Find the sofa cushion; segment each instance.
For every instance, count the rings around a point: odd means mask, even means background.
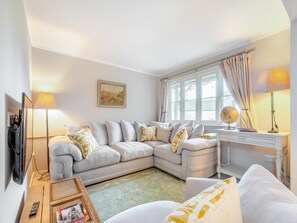
[[[268,223],[282,223],[297,222],[297,197],[286,187],[273,175],[267,170],[263,167],[256,164],[251,166],[241,179],[239,183],[239,188],[243,220],[246,223]]]
[[[108,143],[108,138],[107,129],[105,124],[100,124],[95,122],[91,122],[91,130],[95,138],[99,144],[100,145],[107,145]]]
[[[157,139],[156,140],[157,131],[157,127],[155,126],[149,127],[141,126],[141,140],[142,142],[147,141],[156,141]]]
[[[125,142],[132,141],[136,141],[136,131],[134,126],[135,125],[131,123],[123,120],[120,121],[120,122],[122,130],[123,136]]]
[[[163,159],[175,164],[181,164],[182,160],[182,156],[177,154],[173,152],[172,153],[171,144],[164,144],[166,145],[161,145],[156,147],[154,150],[154,156],[156,156]]]
[[[149,156],[151,156],[153,153],[153,148],[150,146],[146,144],[139,142],[118,142],[120,143],[116,143],[111,146],[112,148],[121,154],[121,161],[126,161],[144,157]]]
[[[137,206],[124,211],[114,216],[106,221],[104,222],[107,223],[140,223],[138,222],[145,223],[161,223],[164,218],[181,204],[176,202],[170,201],[155,201],[157,202],[153,202],[140,205]]]
[[[88,128],[84,128],[73,134],[69,134],[68,137],[78,146],[81,151],[84,158],[86,158],[92,154],[95,151],[99,149],[99,145],[95,138],[94,137],[90,129]]]
[[[122,142],[123,140],[122,132],[120,123],[118,122],[107,120],[106,121],[106,126],[108,134],[109,144],[110,145],[111,145],[118,142]]]
[[[204,126],[201,124],[196,124],[194,127],[191,135],[190,138],[196,138],[202,135],[203,135],[204,131]]]
[[[183,128],[177,132],[173,139],[172,144],[172,151],[175,152],[177,151],[178,147],[180,144],[188,139],[188,134],[186,129],[184,128]]]
[[[57,136],[49,140],[49,147],[50,153],[52,156],[71,155],[75,161],[79,161],[82,160],[82,154],[79,148],[66,136]]]
[[[170,127],[170,123],[163,122],[159,122],[153,121],[151,122],[151,126],[164,127]]]
[[[157,126],[157,139],[158,141],[162,141],[166,143],[169,143],[170,136],[173,129],[173,127],[167,127]]]
[[[242,219],[239,194],[236,179],[237,178],[233,177],[222,181],[208,188],[199,194],[188,200],[175,210],[175,211],[168,215],[164,221],[164,223],[219,223],[217,222],[226,223],[243,223]]]
[[[184,124],[179,123],[175,124],[174,125],[173,123],[169,126],[174,128],[173,129],[170,137],[170,142],[173,142],[173,139],[177,132],[182,128],[186,128],[189,138],[191,134],[193,129],[194,123],[194,121],[189,121],[191,122],[188,122]]]
[[[142,126],[146,126],[147,125],[138,122],[134,122],[135,132],[136,130],[137,141],[140,142],[141,140],[142,131],[141,128]]]
[[[64,127],[66,131],[66,134],[72,134],[84,128],[90,128],[90,125],[88,124],[65,124]]]
[[[116,151],[110,148],[109,146],[103,145],[104,146],[100,146],[98,150],[94,151],[91,155],[87,157],[88,158],[81,161],[75,162],[74,162],[73,166],[74,172],[83,172],[88,170],[97,168],[114,164],[119,162],[120,160],[120,154]]]
[[[142,142],[152,147],[153,148],[154,148],[160,145],[164,145],[166,143],[159,141],[144,141],[146,142]]]

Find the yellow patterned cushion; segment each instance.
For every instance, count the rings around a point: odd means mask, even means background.
[[[149,127],[141,126],[141,132],[142,132],[141,136],[141,140],[142,142],[145,141],[155,141],[157,140],[156,136],[157,132],[157,127],[155,126]]]
[[[69,134],[68,137],[78,146],[81,151],[84,158],[86,158],[94,151],[100,148],[98,143],[91,132],[89,128],[84,128],[79,131],[78,131],[73,134]]]
[[[178,147],[180,144],[181,143],[187,140],[188,139],[188,135],[187,130],[186,128],[183,128],[179,130],[174,137],[172,143],[172,151],[175,152],[177,151]]]
[[[240,199],[236,179],[235,177],[231,177],[212,186],[185,202],[172,213],[168,215],[164,221],[166,223],[220,223],[242,223],[242,218],[240,204]]]

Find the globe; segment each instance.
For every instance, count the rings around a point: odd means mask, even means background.
[[[230,131],[231,127],[230,129],[230,123],[232,123],[236,122],[239,116],[238,112],[236,108],[231,106],[227,106],[223,108],[220,113],[220,117],[222,121],[223,122],[228,124],[228,128]]]

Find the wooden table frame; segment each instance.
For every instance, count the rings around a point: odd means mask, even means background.
[[[261,131],[259,132],[240,132],[236,130],[217,129],[217,136],[218,144],[217,149],[218,163],[217,170],[219,179],[221,177],[221,173],[234,176],[240,179],[243,174],[246,170],[242,168],[232,165],[230,159],[230,142],[249,145],[268,147],[274,148],[276,151],[276,175],[277,179],[287,185],[289,184],[287,173],[287,165],[288,141],[289,133],[285,132],[275,133],[269,133]],[[221,164],[221,141],[227,141],[227,164]],[[283,172],[281,171],[283,166]]]

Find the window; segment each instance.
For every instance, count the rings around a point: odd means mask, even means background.
[[[207,124],[217,124],[219,121],[219,113],[222,108],[228,105],[237,107],[236,103],[228,89],[221,75],[220,67],[216,67],[211,69],[206,70],[181,78],[169,81],[169,90],[168,99],[169,103],[168,110],[168,120],[173,121],[180,121],[195,120]]]

